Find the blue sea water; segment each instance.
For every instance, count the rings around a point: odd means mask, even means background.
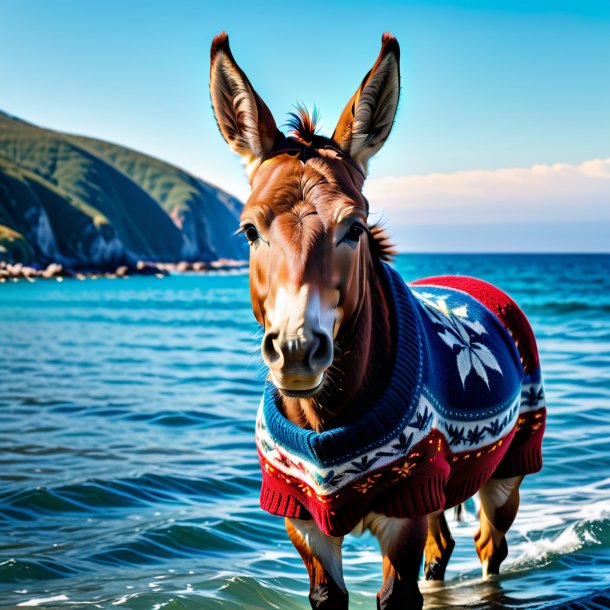
[[[167,609],[308,609],[306,572],[285,535],[282,521],[258,509],[259,470],[253,438],[254,420],[265,376],[257,350],[260,335],[250,309],[247,275],[178,275],[167,278],[136,277],[120,280],[23,281],[0,285],[0,607]],[[477,527],[472,513],[464,523],[450,523],[457,543],[444,585],[421,584],[427,608],[609,608],[610,602],[610,255],[401,255],[395,264],[407,279],[442,273],[473,275],[490,281],[511,293],[529,317],[539,342],[549,408],[543,470],[522,484],[521,509],[508,536],[509,554],[500,576],[483,583],[471,536]],[[344,559],[352,608],[373,608],[382,576],[376,540],[366,536],[345,541]]]

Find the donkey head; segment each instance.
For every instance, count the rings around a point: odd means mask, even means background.
[[[334,357],[334,345],[342,328],[358,313],[372,256],[384,249],[380,232],[368,226],[368,203],[361,192],[369,159],[382,147],[392,127],[399,96],[399,46],[394,36],[384,34],[378,59],[344,109],[331,139],[315,133],[316,117],[311,118],[302,108],[293,116],[289,138],[279,131],[271,113],[233,58],[226,33],[214,38],[211,51],[211,97],[218,126],[229,146],[241,156],[246,165],[252,191],[241,216],[241,231],[250,243],[250,290],[254,314],[264,329],[262,356],[270,371],[272,381],[283,395],[295,397],[312,397],[319,391]]]

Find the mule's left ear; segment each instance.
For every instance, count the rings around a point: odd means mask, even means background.
[[[215,116],[222,135],[231,148],[242,157],[251,178],[265,156],[272,148],[277,137],[281,136],[270,110],[253,88],[248,78],[235,61],[230,48],[227,34],[223,32],[215,37],[211,47],[210,90]]]
[[[382,39],[382,47],[377,61],[364,78],[360,86],[343,111],[332,138],[345,153],[349,154],[354,161],[358,164],[366,175],[369,159],[381,149],[391,130],[396,112],[400,93],[400,72],[399,68],[400,50],[398,42],[390,33],[384,33]]]

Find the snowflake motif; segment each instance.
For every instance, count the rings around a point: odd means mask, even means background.
[[[304,483],[299,483],[297,486],[300,490],[304,492],[308,497],[312,497],[313,493],[311,488],[306,484]]]
[[[346,473],[340,473],[334,474],[331,478],[329,472],[328,478],[324,480],[322,484],[324,484],[330,487],[336,487],[339,483],[344,477]],[[333,472],[335,471],[330,471]]]
[[[354,468],[345,470],[345,474],[360,474],[364,473],[370,469],[371,467],[379,458],[375,456],[370,459],[366,454],[360,461],[356,461],[350,462]]]
[[[411,473],[416,464],[412,462],[407,462],[400,467],[395,467],[391,469],[397,473],[398,477],[403,478],[409,477]]]
[[[287,468],[290,468],[294,466],[293,462],[284,454],[282,452],[278,451],[278,453],[277,462],[283,466]]]
[[[432,412],[429,411],[427,405],[423,413],[418,411],[414,420],[412,420],[407,426],[415,428],[420,432],[426,430],[430,425],[432,421],[433,416]]]
[[[523,400],[523,406],[533,407],[537,406],[540,401],[544,398],[544,394],[542,388],[536,389],[533,385],[526,394],[524,391]]]
[[[382,475],[378,474],[370,476],[364,482],[354,485],[353,489],[358,492],[362,494],[367,493],[371,488],[375,486],[376,480]]]
[[[450,446],[457,446],[466,442],[466,439],[464,435],[465,430],[464,426],[460,428],[451,424],[446,424],[445,428],[450,437]]]
[[[497,419],[493,421],[488,425],[484,428],[488,431],[491,437],[494,438],[499,436],[504,424],[504,421],[500,422],[501,420]]]
[[[330,470],[326,475],[323,475],[314,471],[312,475],[316,482],[320,486],[324,486],[326,485],[333,486],[344,476],[341,474],[336,474],[334,470]]]
[[[274,446],[268,443],[265,439],[261,439],[261,444],[265,452],[267,453],[271,452],[274,448]]]
[[[396,450],[398,454],[399,453],[403,453],[407,451],[410,447],[412,443],[414,434],[412,432],[407,439],[406,435],[404,433],[400,433],[398,438],[398,442],[392,445],[392,448]]]
[[[473,371],[482,378],[489,389],[489,380],[486,368],[494,370],[502,374],[500,367],[494,355],[479,339],[480,336],[487,333],[486,329],[478,320],[472,321],[468,319],[468,313],[466,305],[450,309],[447,304],[445,295],[438,296],[427,293],[417,293],[418,297],[425,306],[424,309],[435,326],[443,329],[438,331],[440,339],[456,353],[457,349],[457,365],[461,380],[464,388],[468,376]]]
[[[467,440],[470,446],[472,446],[481,442],[485,436],[486,430],[484,426],[480,431],[478,424],[474,429],[470,429],[467,434]]]

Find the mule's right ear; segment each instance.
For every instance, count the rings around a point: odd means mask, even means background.
[[[344,152],[350,155],[366,175],[370,158],[380,150],[389,135],[396,113],[400,91],[400,72],[399,68],[400,52],[398,41],[391,34],[385,33],[382,38],[382,47],[377,60],[372,69],[365,76],[359,88],[349,101],[343,111],[332,138]]]
[[[246,165],[249,177],[251,178],[265,156],[272,148],[279,133],[275,122],[269,109],[253,88],[247,77],[235,61],[231,52],[227,34],[223,32],[214,38],[211,48],[210,90],[215,116],[222,135],[231,148],[240,155]]]

